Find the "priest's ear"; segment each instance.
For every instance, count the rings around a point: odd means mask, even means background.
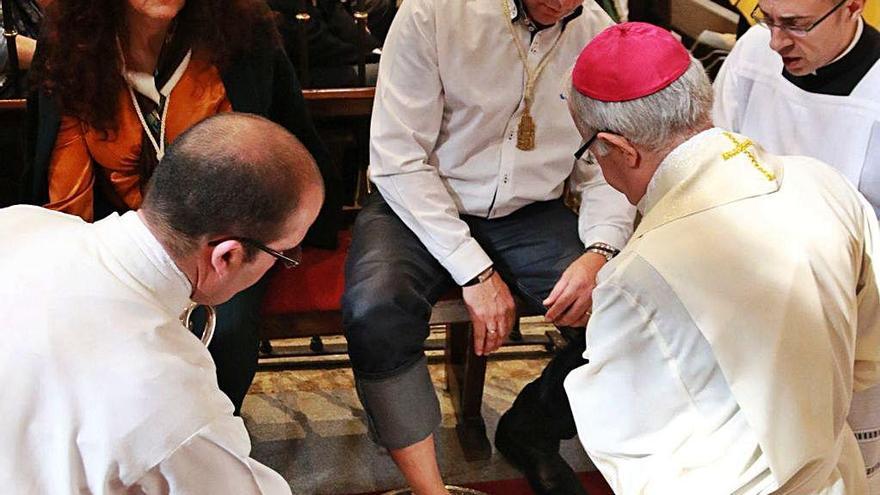
[[[637,168],[639,161],[639,151],[631,144],[629,140],[622,136],[617,134],[606,132],[599,132],[597,136],[597,143],[595,147],[598,155],[604,157],[608,155],[617,162],[625,164],[628,168]]]
[[[204,259],[211,268],[220,278],[225,277],[234,272],[247,262],[248,258],[246,248],[240,239],[225,239],[225,240],[209,242],[205,248],[204,255]]]

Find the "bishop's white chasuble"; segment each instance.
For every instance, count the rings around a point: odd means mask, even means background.
[[[753,146],[746,137],[715,128],[699,134],[675,149],[661,164],[639,206],[644,216],[628,246],[600,271],[591,319],[586,330],[588,363],[572,372],[565,381],[581,440],[590,457],[618,494],[809,494],[864,495],[868,489],[856,438],[846,421],[854,389],[864,389],[880,380],[880,318],[878,224],[869,206],[838,172],[810,158],[773,156]]]
[[[816,158],[838,169],[872,204],[875,214],[880,215],[880,63],[875,62],[847,96],[807,91],[784,77],[781,57],[769,47],[770,33],[763,27],[753,27],[738,42],[722,68],[715,82],[715,105],[713,114],[716,125],[749,136],[772,153],[786,155],[802,155]],[[880,386],[855,394],[849,421],[859,440],[873,495],[880,495]],[[845,57],[870,61],[870,57],[877,58],[877,43],[865,39],[849,49],[853,51]],[[847,79],[853,76],[838,68],[826,68],[820,70],[821,78],[833,77]],[[856,60],[841,60],[837,65],[853,66],[860,65]],[[861,37],[877,36],[864,25]]]

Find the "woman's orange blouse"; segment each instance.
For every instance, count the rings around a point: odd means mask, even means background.
[[[136,114],[130,94],[127,89],[118,95],[118,130],[108,133],[93,128],[78,118],[63,116],[48,171],[49,203],[44,207],[79,216],[90,222],[94,220],[93,204],[96,175],[100,173],[122,202],[130,209],[138,209],[142,201],[140,177],[137,166],[142,144],[143,129]],[[201,120],[217,113],[231,111],[231,105],[218,70],[212,65],[193,57],[170,95],[166,120],[166,143],[170,143],[180,134]],[[143,142],[147,146],[153,146],[148,142]]]

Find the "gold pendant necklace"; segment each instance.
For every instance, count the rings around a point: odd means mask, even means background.
[[[523,96],[524,106],[517,129],[517,148],[526,151],[533,150],[536,145],[536,126],[531,113],[531,109],[536,83],[559,43],[565,31],[560,33],[549,50],[540,61],[533,72],[530,67],[525,49],[521,45],[512,21],[512,15],[508,0],[501,0],[506,22],[526,74],[526,83]]]
[[[526,106],[520,118],[517,131],[517,148],[521,150],[531,150],[535,148],[535,125],[528,106]]]

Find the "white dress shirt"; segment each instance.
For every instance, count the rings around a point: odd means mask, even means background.
[[[291,494],[290,486],[279,474],[249,458],[250,442],[241,419],[232,415],[233,405],[217,386],[215,366],[205,346],[179,322],[179,316],[189,304],[190,283],[133,211],[89,224],[77,217],[30,206],[17,206],[0,210],[0,309],[3,320],[3,343],[0,347],[0,372],[5,398],[0,404],[0,492],[19,495],[104,494]]]
[[[531,113],[536,125],[536,149],[528,151],[517,150],[517,129],[523,109],[525,71],[507,24],[502,0],[407,0],[401,6],[384,45],[371,124],[371,178],[393,210],[460,285],[471,279],[492,263],[488,255],[472,237],[460,214],[492,218],[503,217],[530,203],[560,198],[567,178],[582,198],[578,233],[585,245],[600,241],[621,248],[630,234],[634,210],[623,196],[606,184],[599,168],[572,158],[582,141],[569,115],[565,100],[560,96],[569,71],[584,45],[612,21],[592,0],[584,3],[581,15],[537,32],[530,32],[522,14],[514,26],[520,43],[527,51],[530,66],[536,67],[560,36],[559,42],[537,84]],[[517,14],[514,2],[507,0],[513,15]]]
[[[660,165],[639,207],[644,216],[627,247],[600,271],[587,336],[587,364],[571,372],[564,383],[583,445],[616,494],[782,495],[789,494],[864,495],[867,485],[856,438],[845,421],[853,393],[880,380],[880,263],[879,227],[869,206],[839,174],[826,165],[805,157],[777,157],[749,147],[755,160],[742,153],[725,160],[721,155],[738,147],[717,128],[699,134],[675,149]],[[746,137],[731,135],[741,144]]]

